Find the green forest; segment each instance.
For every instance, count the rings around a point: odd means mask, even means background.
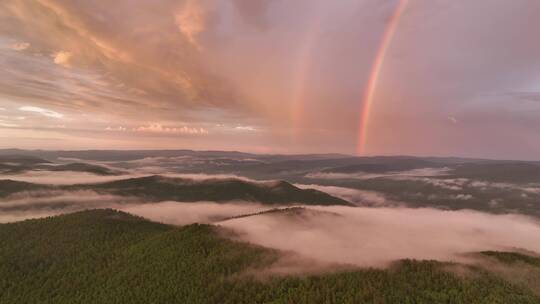
[[[352,268],[346,271],[305,275],[257,276],[279,258],[279,252],[223,238],[219,227],[197,224],[179,227],[151,222],[122,212],[107,209],[84,211],[72,214],[0,225],[0,303],[184,303],[491,303],[540,303],[540,297],[524,285],[506,280],[501,276],[476,266],[466,266],[468,274],[464,275],[448,270],[451,264],[432,261],[402,260],[387,269],[364,269]],[[533,267],[540,267],[539,259],[516,253],[483,252],[485,256],[505,264],[524,263]]]

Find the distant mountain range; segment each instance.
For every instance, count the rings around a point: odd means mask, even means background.
[[[413,207],[426,207],[455,210],[470,209],[494,213],[517,213],[540,217],[540,162],[436,157],[384,156],[360,157],[336,154],[292,155],[263,155],[231,151],[153,150],[125,151],[103,150],[76,151],[0,150],[0,180],[5,175],[20,175],[37,173],[54,177],[56,172],[73,172],[113,178],[117,175],[136,176],[136,179],[127,179],[101,184],[66,186],[46,186],[11,182],[9,187],[0,185],[0,196],[26,189],[83,189],[124,196],[139,196],[149,201],[178,200],[188,201],[205,200],[225,201],[232,200],[260,201],[266,204],[285,204],[293,202],[305,204],[345,204],[349,199],[360,205],[369,206],[385,204]],[[181,181],[168,181],[152,175],[194,174],[239,176],[254,180],[284,180],[290,185],[281,185],[283,192],[265,187],[261,188],[245,181],[193,184],[188,187]],[[313,185],[323,191],[336,190],[327,194],[302,191],[292,188],[290,184]],[[362,190],[377,194],[378,199],[374,202],[369,200],[370,196],[362,195]],[[358,196],[354,199],[341,195],[341,191],[352,191]],[[36,181],[13,177],[17,180],[31,182]]]

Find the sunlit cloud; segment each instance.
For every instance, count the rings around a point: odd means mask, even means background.
[[[0,127],[7,127],[9,128],[14,127],[18,127],[18,125],[16,124],[11,123],[3,121],[4,120],[0,120]]]
[[[147,126],[140,126],[133,129],[134,131],[141,132],[161,133],[170,134],[209,134],[208,130],[201,128],[189,127],[185,126],[179,127],[166,127],[160,124],[151,124]]]
[[[204,8],[199,0],[187,0],[181,10],[175,15],[175,20],[179,30],[187,39],[190,43],[198,48],[200,48],[197,38],[198,34],[204,31],[205,27],[206,17],[206,12]]]
[[[73,54],[69,52],[65,51],[60,51],[54,54],[53,53],[53,57],[54,63],[65,67],[71,67],[71,60],[73,56]]]
[[[27,105],[63,111],[73,119],[64,131],[52,130],[47,137],[80,138],[70,147],[97,148],[104,136],[131,146],[137,136],[146,138],[161,134],[212,133],[209,137],[178,139],[175,147],[213,149],[217,146],[260,152],[282,149],[289,153],[322,152],[355,153],[361,96],[387,21],[391,16],[397,1],[328,1],[324,0],[302,1],[241,0],[115,1],[106,5],[90,1],[22,0],[0,1],[0,104],[13,117],[11,110]],[[539,125],[537,61],[540,45],[533,32],[540,24],[534,14],[540,7],[540,1],[499,1],[479,0],[463,4],[445,1],[412,1],[403,15],[387,53],[373,104],[368,152],[390,154],[452,155],[516,158],[536,158],[540,151],[535,132]],[[27,121],[24,127],[40,126],[43,132],[54,126],[49,120]],[[74,129],[101,131],[73,136]],[[103,132],[119,126],[120,121],[126,132]],[[144,122],[161,122],[161,129],[147,126]],[[153,146],[172,148],[164,141]],[[21,136],[13,139],[13,145],[23,141]],[[301,87],[302,98],[293,98]],[[10,118],[7,123],[23,123]],[[400,129],[400,137],[395,136],[395,128]],[[139,126],[150,130],[136,132]]]
[[[237,130],[242,131],[254,132],[258,130],[255,127],[251,126],[238,126],[234,128]]]
[[[9,46],[12,50],[19,51],[25,50],[29,48],[30,47],[30,43],[26,42],[18,42],[14,43]]]
[[[32,106],[24,106],[19,108],[19,111],[36,113],[47,117],[60,119],[64,117],[64,115],[60,113],[50,110],[38,107]]]
[[[109,126],[104,129],[107,131],[118,131],[120,132],[127,131],[127,128],[126,128],[122,126],[118,126],[114,127]]]

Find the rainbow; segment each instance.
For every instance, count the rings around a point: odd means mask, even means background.
[[[358,142],[357,146],[359,155],[363,155],[366,154],[366,146],[368,133],[369,119],[371,108],[373,103],[378,81],[387,51],[397,28],[400,18],[403,13],[408,2],[408,0],[397,0],[399,1],[392,15],[387,24],[380,44],[373,62],[362,100],[362,107],[360,113]]]
[[[303,128],[308,80],[312,68],[313,58],[313,50],[319,38],[320,34],[322,19],[322,11],[320,5],[314,8],[312,17],[307,27],[306,32],[301,43],[302,47],[298,49],[298,51],[296,55],[298,59],[295,69],[296,71],[293,80],[294,85],[291,98],[292,102],[291,112],[292,124],[291,140],[294,142],[298,139],[300,133],[301,133],[300,129]]]
[[[320,18],[315,18],[315,20],[311,25],[304,38],[302,45],[297,55],[299,59],[296,69],[296,74],[293,80],[295,84],[292,94],[292,110],[293,126],[295,130],[302,127],[305,102],[306,96],[306,87],[308,83],[308,79],[312,65],[313,58],[312,57],[313,50],[318,38],[320,30]]]

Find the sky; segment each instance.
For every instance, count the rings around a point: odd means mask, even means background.
[[[540,159],[540,37],[540,2],[536,0],[336,0],[152,0],[87,1],[83,0],[1,0],[0,9],[0,148],[55,149],[162,149],[237,150],[262,153],[340,153],[370,155],[384,154],[481,157],[515,159]],[[366,112],[367,93],[371,93],[370,104]]]

